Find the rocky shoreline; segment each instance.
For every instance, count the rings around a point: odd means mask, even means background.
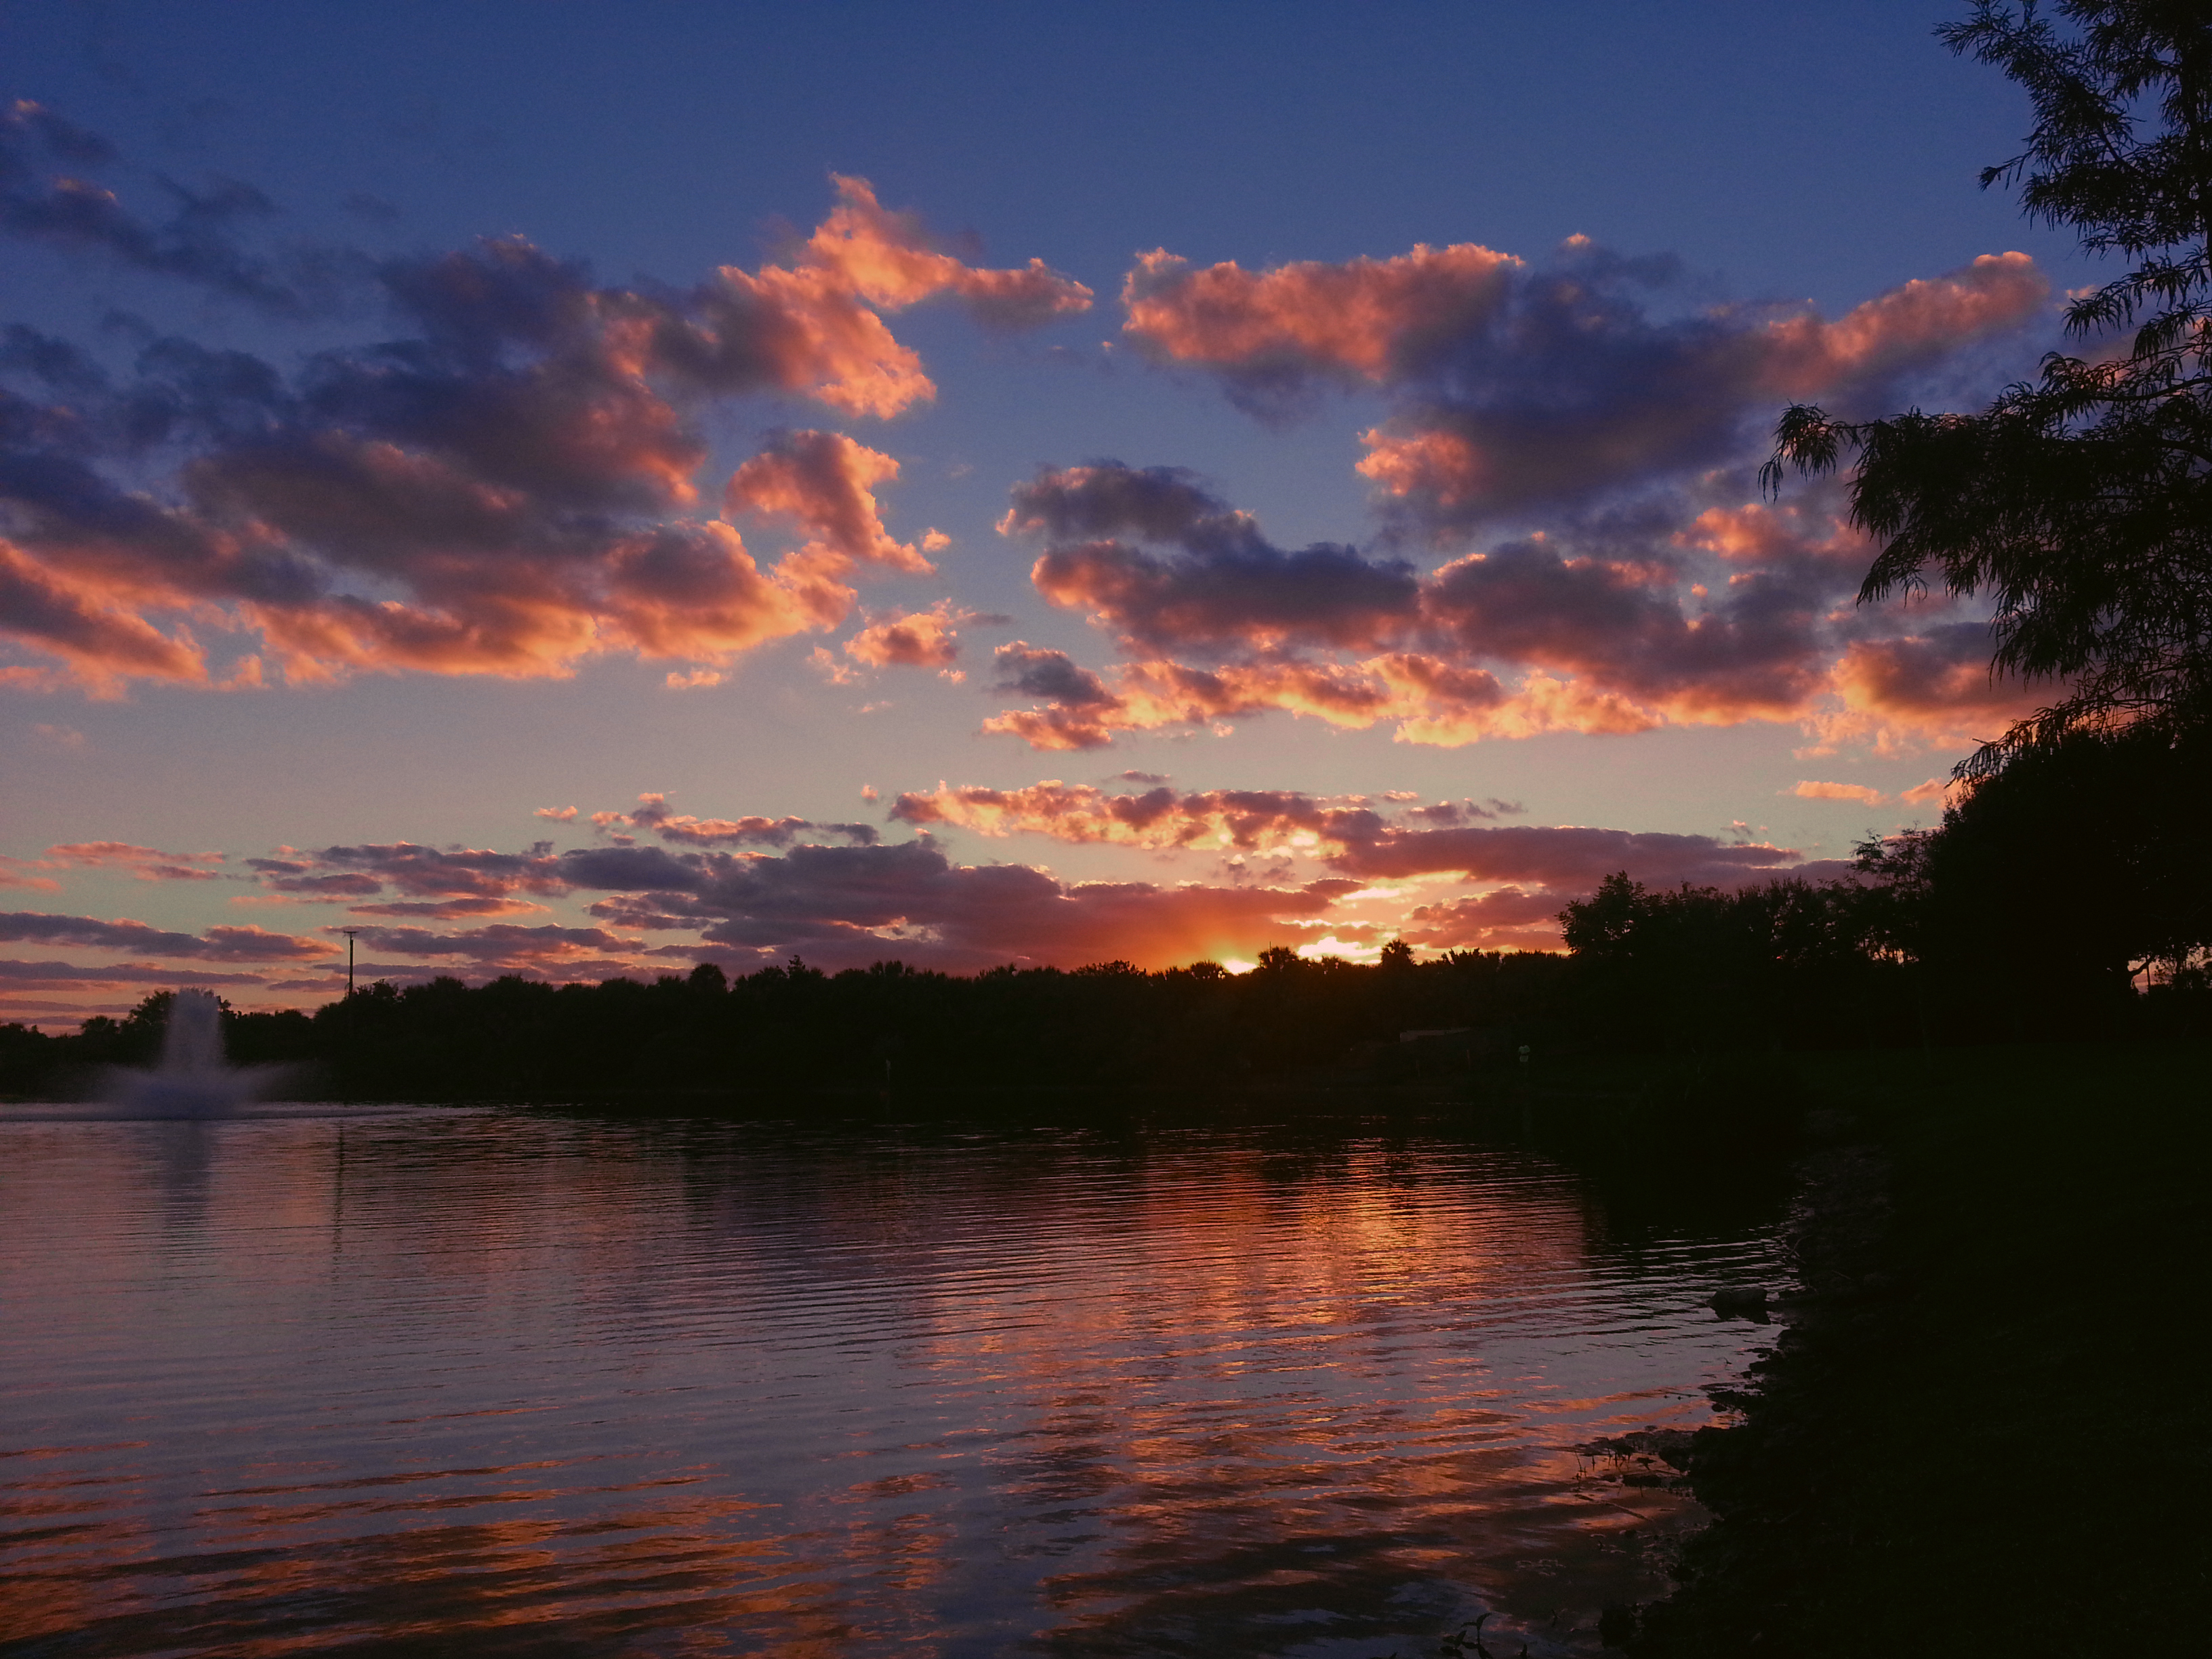
[[[1782,1237],[1792,1282],[1778,1298],[1752,1291],[1723,1292],[1714,1299],[1718,1316],[1784,1323],[1772,1351],[1749,1367],[1742,1387],[1713,1391],[1714,1404],[1738,1420],[1639,1449],[1674,1468],[1714,1520],[1686,1545],[1675,1571],[1680,1585],[1672,1598],[1648,1607],[1609,1609],[1604,1636],[1643,1659],[1741,1651],[1793,1652],[1793,1632],[1828,1615],[1818,1602],[1819,1566],[1843,1544],[1823,1518],[1823,1497],[1849,1465],[1852,1437],[1832,1401],[1833,1374],[1844,1356],[1863,1354],[1881,1329],[1884,1299],[1898,1282],[1884,1255],[1892,1212],[1890,1161],[1879,1146],[1855,1136],[1858,1125],[1836,1113],[1813,1113],[1813,1132],[1832,1140],[1799,1161],[1798,1190]]]
[[[1817,1099],[1851,1103],[1814,1111],[1784,1238],[1792,1279],[1780,1298],[1716,1310],[1784,1324],[1772,1351],[1714,1401],[1735,1423],[1639,1452],[1678,1469],[1713,1521],[1682,1548],[1674,1595],[1646,1607],[1609,1609],[1603,1636],[1635,1659],[1738,1659],[2203,1651],[2212,1592],[2212,1539],[2197,1492],[2212,1464],[2203,1433],[2202,1372],[2189,1332],[2202,1301],[2208,1122],[2202,1048],[2020,1048],[1930,1055],[1914,1064],[1853,1060],[1808,1079]]]

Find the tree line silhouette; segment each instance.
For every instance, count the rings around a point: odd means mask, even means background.
[[[2212,720],[2083,731],[2014,755],[2001,770],[1966,785],[1939,828],[1863,843],[1855,879],[1782,879],[1739,890],[1648,887],[1620,872],[1560,912],[1566,952],[1452,951],[1425,962],[1394,940],[1372,967],[1272,947],[1249,975],[1206,962],[1149,973],[1118,961],[1066,970],[1008,966],[962,977],[887,961],[831,975],[793,959],[733,980],[712,963],[657,980],[559,985],[510,975],[473,988],[452,976],[402,988],[381,981],[313,1012],[225,1012],[231,1060],[299,1065],[299,1087],[352,1097],[561,1099],[632,1092],[1131,1086],[1209,1088],[1304,1079],[1386,1083],[1517,1066],[1524,1045],[1538,1066],[1582,1055],[1687,1054],[2212,1034],[2212,883],[2202,827],[2212,819]],[[153,1063],[170,1000],[161,992],[121,1018],[92,1018],[75,1036],[0,1026],[0,1091],[83,1089],[101,1066]]]

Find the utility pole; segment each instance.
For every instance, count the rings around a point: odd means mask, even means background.
[[[340,930],[348,939],[348,972],[346,996],[349,1001],[355,993],[355,939],[359,929],[353,927],[344,927]]]

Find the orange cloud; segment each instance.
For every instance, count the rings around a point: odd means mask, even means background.
[[[1842,601],[1855,586],[1867,543],[1843,522],[1836,491],[1816,489],[1784,507],[1759,502],[1647,512],[1626,530],[1588,526],[1556,544],[1540,532],[1451,561],[1427,574],[1328,543],[1291,553],[1267,543],[1253,515],[1233,509],[1184,469],[1098,463],[1041,471],[1012,489],[1000,532],[1048,538],[1031,579],[1042,596],[1114,631],[1127,662],[1093,672],[1065,653],[1015,641],[996,653],[999,688],[1037,700],[994,715],[983,727],[1049,751],[1100,748],[1122,732],[1205,726],[1279,709],[1354,730],[1389,723],[1399,741],[1447,746],[1553,732],[1630,733],[1662,726],[1794,720],[1832,736],[1929,722],[1906,702],[1936,705],[1956,719],[1967,661],[1986,661],[1987,640],[1948,634],[1937,664],[1924,642],[1848,641]],[[1710,582],[1695,580],[1705,554],[1727,562]]]
[[[1006,711],[984,721],[985,732],[1013,735],[1043,750],[1081,750],[1105,746],[1117,732],[1199,724],[1277,711],[1307,716],[1349,730],[1395,721],[1397,741],[1455,748],[1488,738],[1520,738],[1560,731],[1614,733],[1640,731],[1664,722],[1668,715],[1599,687],[1539,673],[1526,676],[1515,691],[1487,671],[1416,653],[1397,651],[1356,663],[1261,663],[1201,669],[1164,659],[1140,660],[1086,679],[1096,691],[1057,695],[1047,707]],[[1019,641],[999,652],[1001,670],[1025,656],[1065,659],[1061,653],[1036,653]],[[1060,691],[1049,677],[1006,676],[1011,689]]]
[[[2016,680],[1991,674],[1989,631],[1984,624],[1969,623],[1942,625],[1917,635],[1851,643],[1831,671],[1830,685],[1842,707],[1808,721],[1819,740],[1812,753],[1828,753],[1842,744],[1865,744],[1885,756],[1929,747],[1953,747],[1986,741],[2033,711],[2041,700]]]
[[[724,497],[725,512],[788,519],[811,532],[806,550],[822,568],[842,570],[849,563],[872,563],[909,574],[930,574],[934,568],[913,544],[899,543],[884,530],[873,486],[896,479],[900,470],[896,459],[835,432],[800,431],[781,434],[766,451],[742,465],[728,481]]]
[[[60,844],[46,849],[46,859],[52,867],[117,868],[125,870],[142,881],[204,881],[222,879],[219,872],[209,866],[222,864],[226,856],[219,851],[179,854],[116,841]]]
[[[1820,499],[1829,492],[1818,484],[1790,501],[1771,504],[1761,501],[1707,508],[1670,538],[1675,546],[1705,550],[1738,565],[1778,564],[1808,557],[1843,560],[1858,570],[1872,560],[1872,538],[1847,524],[1839,502]]]
[[[1522,267],[1520,259],[1470,243],[1438,249],[1419,244],[1407,254],[1380,260],[1361,258],[1340,264],[1300,262],[1250,273],[1230,261],[1199,270],[1163,249],[1142,255],[1124,283],[1125,331],[1160,359],[1240,372],[1327,370],[1378,383],[1405,369],[1410,356],[1482,322],[1503,299],[1508,274]]]
[[[1500,322],[1441,337],[1389,382],[1404,398],[1395,415],[1362,435],[1369,452],[1357,466],[1398,512],[1437,536],[1448,536],[1491,514],[1583,498],[1607,488],[1720,460],[1745,440],[1747,422],[1778,398],[1873,391],[1899,374],[1931,365],[1969,343],[2035,318],[2048,300],[2048,283],[2026,254],[1989,255],[1941,278],[1912,281],[1830,322],[1809,314],[1771,315],[1771,307],[1721,308],[1692,321],[1665,323],[1648,316],[1626,263],[1589,246],[1570,247],[1557,270],[1509,274],[1514,295]]]
[[[1802,398],[1814,397],[1849,380],[1880,376],[1955,348],[1963,341],[2016,325],[2038,313],[2050,296],[2050,283],[2028,254],[2013,252],[1978,257],[1967,266],[1936,279],[1916,279],[1857,307],[1832,324],[1807,315],[1769,322],[1759,337],[1759,387],[1775,395]]]
[[[1049,780],[1017,789],[946,786],[899,796],[890,816],[922,827],[953,826],[996,838],[1026,833],[1076,844],[1107,844],[1157,852],[1221,852],[1239,869],[1249,854],[1276,861],[1279,880],[1302,856],[1357,880],[1330,889],[1335,953],[1364,957],[1394,930],[1422,948],[1558,948],[1557,911],[1607,873],[1626,868],[1644,881],[1741,886],[1787,874],[1822,879],[1844,874],[1838,864],[1807,865],[1794,850],[1769,844],[1579,826],[1490,825],[1482,822],[1520,811],[1508,803],[1443,802],[1423,808],[1387,798],[1317,798],[1293,791],[1177,791],[1162,786],[1125,794]],[[1438,884],[1479,884],[1486,890],[1414,902]]]
[[[51,875],[32,872],[44,871],[53,867],[45,861],[25,860],[0,854],[0,887],[51,892],[59,891],[59,883]]]
[[[1799,781],[1790,792],[1798,798],[1853,801],[1870,806],[1877,806],[1886,804],[1887,799],[1880,791],[1867,786],[1815,781]]]
[[[1471,439],[1447,429],[1417,429],[1397,434],[1376,427],[1361,434],[1361,441],[1370,452],[1355,465],[1355,471],[1397,498],[1428,500],[1444,508],[1458,508],[1473,503],[1487,493],[1494,468]]]
[[[0,913],[0,939],[128,951],[138,955],[234,962],[277,962],[306,960],[332,954],[337,948],[321,941],[270,932],[257,927],[213,926],[198,936],[161,930],[127,918],[110,921],[50,913]]]
[[[952,293],[980,320],[994,327],[1025,327],[1088,308],[1091,291],[1034,259],[1020,270],[979,270],[933,249],[915,216],[883,210],[865,179],[835,177],[839,204],[799,248],[794,264],[766,266],[756,275],[726,266],[695,298],[695,315],[677,325],[647,313],[634,332],[637,363],[674,369],[712,384],[757,374],[784,390],[808,394],[848,414],[887,417],[935,394],[915,352],[898,343],[877,312],[898,310],[940,293]]]
[[[900,309],[943,291],[959,298],[979,319],[997,326],[1026,327],[1089,309],[1092,291],[1033,258],[1024,270],[978,270],[933,248],[917,216],[883,210],[866,179],[832,175],[841,202],[805,243],[805,260],[814,267],[838,274],[857,295],[881,309]]]
[[[901,793],[890,811],[891,818],[920,825],[954,825],[999,839],[1018,833],[1038,834],[1071,843],[1109,844],[1154,850],[1223,848],[1254,853],[1286,847],[1303,851],[1335,850],[1350,840],[1370,838],[1382,829],[1382,819],[1361,799],[1336,802],[1280,791],[1218,791],[1182,793],[1161,787],[1137,794],[1110,795],[1099,789],[1054,779],[1009,791],[972,786]]]
[[[817,823],[795,816],[773,819],[754,815],[731,820],[674,813],[664,793],[650,792],[640,794],[637,806],[629,811],[607,811],[592,812],[589,821],[602,833],[613,833],[623,828],[649,832],[668,843],[696,847],[739,845],[789,846],[795,841],[818,841],[825,836],[863,844],[878,839],[873,826],[858,823]],[[616,834],[618,843],[635,840]]]
[[[258,631],[267,653],[292,681],[331,681],[349,672],[405,669],[521,678],[567,675],[582,658],[617,650],[712,665],[770,640],[838,625],[857,597],[844,578],[859,566],[927,574],[928,561],[884,531],[875,488],[897,476],[894,459],[836,433],[796,432],[737,470],[725,496],[731,509],[796,525],[805,543],[763,571],[733,526],[718,520],[678,520],[606,536],[588,550],[536,546],[532,510],[519,495],[462,482],[451,468],[380,445],[324,447],[325,471],[306,480],[265,463],[250,476],[228,468],[222,486],[258,506],[265,530],[350,550],[354,558],[412,590],[410,597],[370,599],[337,592],[298,599],[255,577],[223,607],[210,606],[206,568],[178,570],[80,542],[52,544],[44,556],[76,569],[68,608],[52,605],[57,583],[27,599],[27,581],[0,597],[13,632],[69,659],[85,683],[100,688],[125,675],[208,682],[204,653],[164,636],[131,611],[195,611]],[[429,538],[450,534],[477,545],[478,556],[448,553]],[[27,559],[0,543],[0,586]],[[684,684],[712,684],[712,670],[698,668]],[[234,563],[270,551],[234,548]]]
[[[847,413],[890,416],[934,393],[916,356],[893,337],[878,313],[945,293],[994,325],[1018,326],[1083,308],[1089,291],[1044,268],[981,270],[931,246],[915,219],[884,210],[864,179],[840,179],[838,206],[785,261],[750,272],[727,267],[691,293],[595,287],[580,263],[556,261],[517,236],[379,267],[377,280],[416,337],[316,355],[312,394],[241,354],[174,353],[141,370],[144,385],[86,390],[76,406],[45,410],[55,432],[123,431],[134,408],[192,409],[220,398],[250,438],[208,440],[158,495],[103,477],[100,463],[136,466],[136,449],[38,448],[37,427],[6,483],[9,538],[0,543],[0,629],[62,665],[0,665],[4,683],[44,688],[66,677],[100,696],[140,677],[208,685],[258,685],[267,667],[306,682],[372,670],[547,677],[606,651],[692,659],[695,676],[764,641],[838,624],[851,610],[854,569],[927,573],[925,552],[885,530],[876,491],[898,474],[892,458],[833,432],[786,433],[727,481],[726,510],[795,525],[804,544],[764,570],[729,526],[693,518],[707,447],[697,418],[706,400],[771,390],[805,393]],[[259,637],[220,679],[185,622]]]
[[[1176,791],[1164,786],[1126,794],[1050,780],[1014,789],[945,786],[899,796],[889,816],[921,827],[954,826],[996,838],[1026,833],[1076,844],[1107,844],[1158,852],[1188,850],[1307,856],[1360,878],[1405,880],[1443,876],[1571,894],[1624,867],[1646,880],[1736,884],[1792,872],[1802,863],[1796,851],[1766,843],[1725,842],[1707,836],[1641,833],[1583,826],[1492,825],[1485,822],[1520,811],[1510,803],[1445,802],[1423,808],[1360,796],[1329,798],[1279,790]],[[1381,888],[1338,892],[1338,902],[1396,896]],[[1511,919],[1517,925],[1549,912],[1525,910]]]
[[[943,600],[926,611],[877,621],[845,642],[844,651],[857,660],[874,666],[901,665],[944,669],[956,663],[959,653],[956,624],[967,620],[970,613],[955,608],[949,600]]]
[[[1476,896],[1415,906],[1407,915],[1401,935],[1409,945],[1432,950],[1557,950],[1563,945],[1557,915],[1572,893],[1508,884]]]
[[[986,325],[1023,328],[1088,308],[1091,291],[1034,259],[1024,270],[978,270],[932,247],[916,216],[883,210],[866,179],[835,177],[839,204],[800,246],[793,265],[765,267],[757,274],[726,266],[696,297],[696,316],[677,326],[650,316],[635,332],[635,361],[642,367],[667,363],[707,380],[755,372],[784,390],[808,394],[849,415],[889,417],[936,394],[916,353],[898,343],[877,313],[899,310],[940,293],[951,293]]]
[[[739,352],[780,389],[810,395],[848,415],[887,418],[936,394],[915,351],[898,343],[881,318],[866,307],[840,273],[818,268],[790,270],[770,267],[756,275],[726,266],[700,293],[701,321],[692,325],[690,353],[709,362]]]
[[[15,544],[0,538],[0,629],[63,659],[88,689],[109,696],[125,678],[149,678],[203,683],[208,678],[205,655],[186,635],[167,636],[130,608],[135,585],[107,587],[98,580],[72,579],[56,568],[36,562]]]

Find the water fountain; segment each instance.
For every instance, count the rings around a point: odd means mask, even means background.
[[[152,1070],[114,1066],[107,1074],[100,1094],[105,1102],[149,1117],[202,1117],[223,1115],[260,1097],[276,1084],[285,1068],[276,1066],[234,1066],[225,1058],[219,999],[210,991],[189,988],[175,993],[171,1001],[159,1061]]]

